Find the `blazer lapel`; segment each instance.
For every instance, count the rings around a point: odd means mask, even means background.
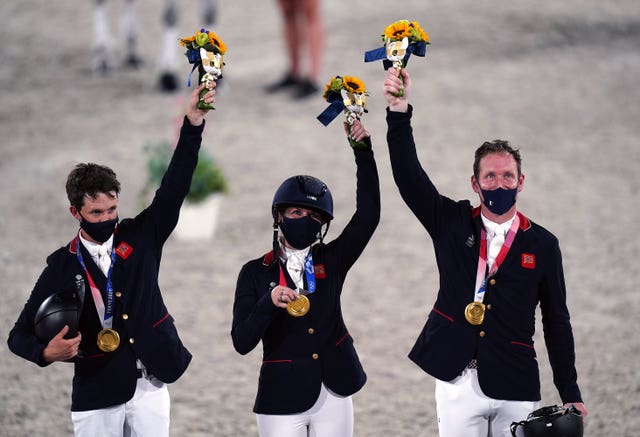
[[[515,262],[520,263],[522,254],[525,252],[528,245],[527,241],[528,239],[526,233],[531,227],[529,219],[519,212],[517,212],[520,222],[516,235],[508,253],[503,262],[502,268],[510,268],[511,264]]]

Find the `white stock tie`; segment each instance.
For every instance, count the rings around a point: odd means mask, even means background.
[[[295,255],[289,257],[287,263],[287,269],[291,277],[296,284],[297,288],[303,288],[302,274],[304,266],[304,260],[295,254]]]
[[[109,249],[109,244],[103,244],[98,247],[98,265],[102,272],[103,272],[106,277],[111,264]]]
[[[501,225],[497,225],[494,230],[493,237],[491,238],[487,256],[487,263],[490,270],[496,259],[505,240],[505,229]]]

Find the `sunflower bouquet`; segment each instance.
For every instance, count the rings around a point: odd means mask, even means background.
[[[382,59],[385,70],[391,67],[396,68],[400,75],[400,70],[405,67],[411,54],[418,56],[424,57],[426,53],[426,45],[430,43],[428,34],[423,30],[417,21],[399,20],[385,27],[382,37],[383,46],[379,48],[365,52],[365,63]],[[403,90],[399,90],[398,96],[403,96]]]
[[[365,113],[368,112],[366,108],[366,97],[369,95],[362,80],[354,76],[334,76],[325,87],[326,88],[322,98],[330,104],[317,118],[325,127],[337,117],[339,113],[344,112],[346,116],[345,122],[349,127]],[[356,141],[349,137],[349,142],[352,148],[357,148],[366,147],[365,143],[361,141]]]
[[[213,83],[222,77],[222,71],[224,64],[223,59],[227,49],[226,45],[214,32],[202,29],[189,37],[179,39],[179,44],[187,49],[185,54],[191,64],[194,64],[188,80],[188,87],[191,83],[191,75],[196,68],[198,69],[200,82],[205,83],[205,87],[200,94],[201,101],[197,104],[199,109],[215,109],[213,105],[205,103],[203,100],[204,95],[213,88]]]

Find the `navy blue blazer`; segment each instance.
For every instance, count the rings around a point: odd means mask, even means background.
[[[66,246],[59,249],[47,258],[47,265],[38,280],[26,304],[9,335],[8,345],[14,353],[43,367],[51,364],[43,360],[42,353],[46,345],[38,341],[34,333],[34,317],[39,306],[50,294],[65,290],[75,290],[75,275],[82,274],[87,285],[79,329],[82,335],[80,348],[82,355],[74,359],[74,372],[71,411],[80,411],[98,409],[124,403],[131,399],[135,391],[137,377],[136,360],[140,359],[150,373],[165,383],[174,382],[184,373],[192,357],[180,340],[172,317],[165,306],[158,284],[158,275],[163,245],[176,225],[181,205],[189,189],[192,175],[196,165],[204,123],[200,126],[191,126],[185,116],[179,140],[170,164],[150,206],[132,219],[124,219],[118,224],[114,237],[115,262],[112,273],[112,281],[115,293],[113,328],[118,331],[121,341],[117,351],[106,353],[98,349],[96,339],[101,326],[85,273],[78,261],[76,252],[80,247],[86,267],[102,294],[105,302],[106,278],[82,244],[76,245],[75,238]]]
[[[533,401],[540,400],[539,372],[533,338],[535,329],[535,311],[540,303],[545,340],[556,386],[563,402],[582,402],[575,367],[574,342],[566,300],[566,293],[559,241],[549,232],[520,214],[520,226],[508,254],[496,274],[489,280],[484,298],[486,309],[484,322],[476,327],[465,320],[464,309],[474,298],[482,224],[479,208],[473,208],[468,200],[455,201],[439,194],[418,160],[410,122],[413,110],[410,106],[408,113],[387,112],[388,131],[387,136],[394,179],[404,200],[425,228],[432,239],[440,275],[440,286],[436,301],[423,329],[408,357],[425,371],[440,380],[449,381],[457,377],[472,359],[477,359],[479,383],[485,395],[495,399]]]
[[[240,271],[236,287],[231,335],[235,349],[242,354],[247,354],[262,340],[263,358],[253,412],[263,414],[286,414],[303,412],[312,407],[319,395],[322,382],[335,393],[345,396],[355,393],[365,384],[366,376],[343,318],[340,300],[343,284],[348,271],[363,251],[379,222],[380,200],[378,175],[372,149],[354,149],[357,167],[357,210],[341,234],[328,244],[319,243],[311,247],[316,281],[316,291],[308,296],[311,304],[309,312],[305,316],[297,318],[290,316],[285,309],[275,307],[270,298],[271,284],[279,284],[280,261],[273,262],[273,252],[245,264]],[[283,266],[288,286],[295,289],[295,285]]]

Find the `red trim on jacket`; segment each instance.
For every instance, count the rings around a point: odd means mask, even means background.
[[[168,318],[170,314],[167,312],[161,319],[152,325],[153,328],[157,327],[159,325],[163,322]]]
[[[433,307],[432,310],[433,311],[443,317],[447,319],[451,322],[454,322],[454,318],[450,316],[449,316]]]
[[[515,341],[511,341],[510,343],[514,345],[517,345],[526,347],[531,349],[535,349],[533,345],[521,342]]]
[[[77,253],[76,238],[75,236],[70,242],[69,245],[69,249],[70,253],[75,254]]]
[[[339,345],[350,336],[349,332],[347,332],[343,337],[336,342],[335,346],[337,346]]]
[[[525,231],[531,228],[531,223],[529,219],[523,214],[521,212],[517,211],[517,215],[519,216],[520,221],[519,228],[520,230]],[[473,208],[471,212],[472,218],[475,218],[479,216],[481,212],[481,208],[482,207],[478,206],[474,208]]]
[[[273,263],[275,255],[273,250],[271,250],[271,251],[264,255],[262,263],[265,266],[269,266]]]
[[[104,354],[95,354],[93,355],[81,357],[84,359],[92,359],[102,357],[106,355]]]

